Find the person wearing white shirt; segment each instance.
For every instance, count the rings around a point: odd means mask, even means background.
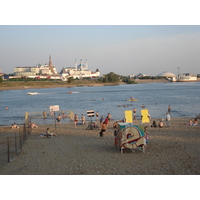
[[[170,118],[171,120],[169,113],[166,113],[166,126],[169,127],[170,127]]]

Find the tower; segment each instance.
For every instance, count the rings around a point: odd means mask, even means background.
[[[54,74],[55,74],[52,63],[51,55],[49,55],[49,69],[53,75]]]
[[[49,55],[49,67],[53,67],[52,62],[51,55]]]
[[[88,62],[86,58],[85,69],[86,70],[88,70]]]
[[[75,66],[76,70],[78,66],[77,64],[77,60],[75,58]]]

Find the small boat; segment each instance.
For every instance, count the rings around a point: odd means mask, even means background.
[[[71,94],[73,92],[70,91],[67,93]]]
[[[39,93],[35,92],[28,92],[27,95],[37,95]]]
[[[138,99],[129,99],[126,101],[138,101]]]

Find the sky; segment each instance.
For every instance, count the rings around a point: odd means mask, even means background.
[[[73,25],[0,25],[0,37],[1,41],[0,52],[0,68],[5,73],[13,73],[14,67],[21,66],[33,66],[40,63],[43,64],[47,63],[51,54],[53,64],[57,67],[58,72],[64,67],[74,66],[75,58],[79,63],[82,58],[84,63],[87,58],[89,69],[93,71],[98,68],[103,74],[114,72],[121,75],[126,75],[142,73],[155,76],[162,72],[167,71],[177,74],[177,68],[180,68],[181,73],[189,72],[196,74],[200,73],[200,60],[199,56],[200,48],[200,26],[190,26],[146,25]]]
[[[102,74],[106,74],[110,72],[114,72],[121,75],[135,75],[141,73],[155,76],[165,71],[177,74],[180,67],[180,73],[187,73],[200,74],[200,61],[199,57],[200,47],[200,25],[193,23],[197,17],[194,10],[198,8],[192,4],[189,6],[182,3],[182,7],[173,3],[173,7],[170,7],[169,2],[164,7],[168,11],[155,9],[157,10],[147,9],[152,5],[146,0],[147,6],[143,8],[145,15],[141,11],[137,11],[137,6],[124,8],[121,4],[116,3],[115,8],[111,10],[112,4],[108,8],[104,9],[103,4],[99,9],[94,11],[86,6],[80,9],[84,4],[80,1],[73,1],[72,7],[66,11],[66,7],[59,6],[59,12],[54,4],[49,3],[50,8],[47,12],[47,3],[41,7],[33,4],[27,9],[16,10],[12,9],[9,13],[5,11],[2,15],[8,20],[5,22],[0,20],[0,68],[5,73],[13,73],[14,67],[21,66],[34,66],[40,63],[43,65],[49,61],[49,55],[51,55],[52,61],[57,68],[58,73],[64,67],[74,66],[75,59],[80,63],[80,59],[88,61],[89,70],[95,71],[98,67]],[[183,22],[176,19],[178,7],[179,11],[178,19],[183,19]],[[7,19],[12,12],[16,12],[11,19]],[[45,15],[39,14],[43,12],[42,7],[45,7]],[[123,11],[123,16],[119,14],[119,8]],[[65,10],[67,17],[61,15]],[[154,0],[150,2],[155,2],[159,5],[159,1]],[[33,6],[31,16],[29,10]],[[188,20],[188,16],[192,16],[192,20]],[[53,10],[53,15],[47,14]],[[6,6],[11,9],[8,2]],[[73,17],[69,21],[69,15]],[[188,15],[185,15],[186,8]],[[146,1],[142,1],[141,6]],[[129,13],[133,13],[132,18]],[[91,21],[94,17],[95,21]],[[191,7],[194,12],[191,12]],[[15,1],[13,1],[16,7]]]

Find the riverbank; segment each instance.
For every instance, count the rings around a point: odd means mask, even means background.
[[[0,175],[200,175],[199,165],[200,161],[200,133],[199,135],[200,126],[187,126],[188,118],[178,118],[171,121],[171,128],[147,128],[150,135],[148,146],[145,153],[139,151],[135,152],[129,152],[122,154],[114,147],[114,130],[111,125],[103,138],[99,138],[99,130],[86,130],[86,126],[79,125],[75,129],[73,124],[62,124],[55,130],[55,125],[41,125],[37,128],[32,130],[32,132],[25,143],[20,154],[14,157],[12,161],[0,169]],[[40,133],[45,133],[47,126],[50,128],[51,132],[57,132],[57,137],[49,138],[43,137],[39,137]],[[9,128],[0,130],[1,137],[6,134],[14,134],[15,130]],[[139,120],[135,120],[133,124],[139,124]]]
[[[28,89],[32,89],[49,88],[53,88],[66,87],[70,88],[71,87],[94,87],[103,86],[118,85],[122,85],[127,84],[123,82],[115,83],[98,83],[95,81],[75,81],[75,82],[71,84],[67,84],[67,82],[58,81],[56,82],[49,81],[45,82],[46,81],[36,82],[37,81],[31,82],[23,82],[17,81],[19,82],[3,82],[0,86],[0,91],[5,90],[15,90]],[[151,79],[143,80],[138,79],[134,81],[137,85],[138,82],[139,84],[144,83],[155,83],[164,82],[168,82],[168,81],[164,79],[152,80]]]
[[[66,83],[68,82],[58,81],[53,82],[51,81],[43,81],[35,82],[37,81],[30,82],[25,82],[21,81],[15,82],[4,82],[0,84],[0,91],[7,90],[13,90],[32,89],[48,88],[52,88],[69,87],[67,88],[76,87],[93,87],[104,86],[119,85],[123,85],[127,84],[125,82],[113,83],[99,83],[95,81],[89,81],[85,80],[87,81],[77,81],[71,84]],[[169,83],[169,81],[165,79],[154,79],[156,80],[150,79],[136,79],[134,80],[136,84],[155,83]],[[198,78],[197,82],[200,82],[200,78]]]
[[[91,87],[106,86],[113,85],[117,85],[126,84],[122,82],[118,83],[92,83],[94,82],[88,83],[87,82],[85,83],[67,84],[66,82],[14,82],[12,83],[2,83],[0,86],[0,91],[7,90],[14,90],[31,89],[49,88],[56,88],[65,87],[69,88],[74,87],[86,87],[84,86]]]

